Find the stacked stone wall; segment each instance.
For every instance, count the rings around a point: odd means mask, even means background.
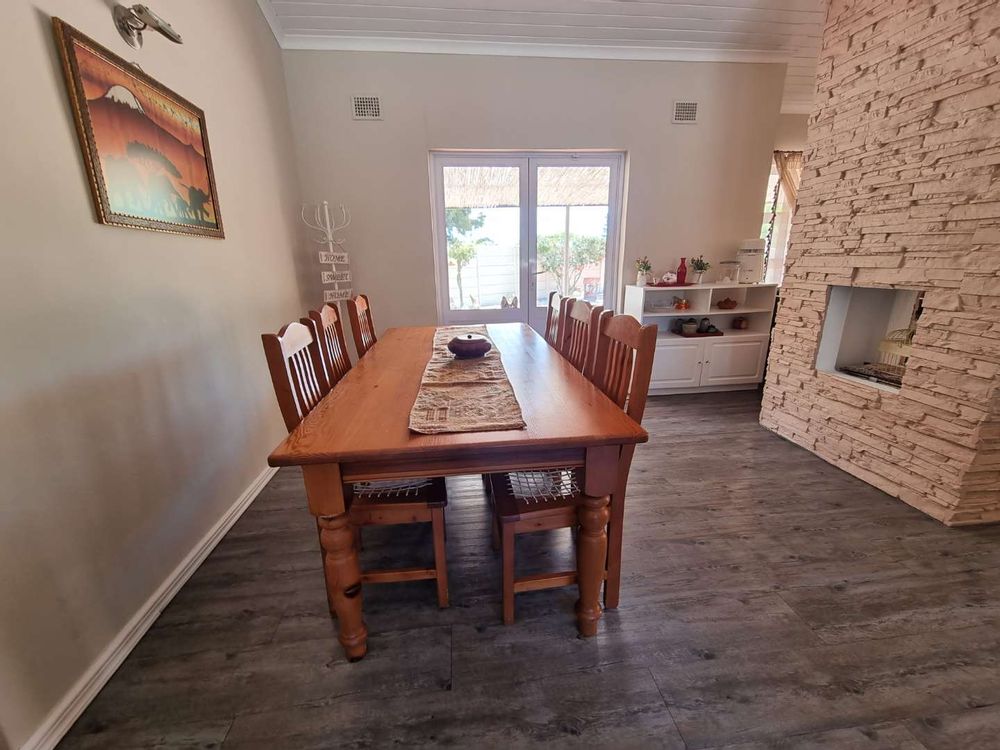
[[[770,356],[761,419],[763,425],[868,482],[951,525],[1000,521],[1000,4],[996,0],[924,2],[913,0],[833,0],[828,12],[807,152]],[[924,290],[924,305],[902,389],[894,393],[816,370],[816,356],[831,284]]]

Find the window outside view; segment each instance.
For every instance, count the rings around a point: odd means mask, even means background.
[[[520,288],[521,246],[519,167],[444,167],[445,232],[447,244],[449,305],[452,310],[495,309],[524,306],[524,296]],[[536,222],[537,271],[536,304],[544,307],[551,290],[597,302],[603,302],[610,169],[606,167],[538,167]]]

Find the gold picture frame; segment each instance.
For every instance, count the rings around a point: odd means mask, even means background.
[[[98,222],[108,225],[189,235],[225,238],[204,115],[204,111],[55,16],[52,21],[80,145],[87,171]]]

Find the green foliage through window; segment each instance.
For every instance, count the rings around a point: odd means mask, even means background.
[[[490,239],[482,238],[474,240],[469,239],[468,235],[481,228],[485,221],[485,214],[481,212],[473,215],[473,208],[445,208],[445,222],[448,260],[456,266],[456,279],[460,306],[464,305],[464,295],[462,275],[462,270],[476,258],[478,247],[490,243]]]
[[[606,249],[606,242],[604,237],[589,235],[570,235],[567,249],[565,233],[557,233],[539,237],[537,243],[537,260],[539,270],[550,274],[557,280],[560,293],[565,296],[580,293],[578,286],[586,267],[603,261]]]

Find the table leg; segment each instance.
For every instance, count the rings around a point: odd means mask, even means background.
[[[326,575],[325,571],[326,565],[327,553],[323,547],[322,532],[323,530],[320,524],[320,519],[316,517],[316,522],[318,537],[321,554],[322,567],[324,571],[324,578]],[[327,592],[328,606],[331,617],[337,617],[334,601],[329,588],[327,588]]]
[[[604,589],[604,609],[615,609],[619,606],[620,596],[622,550],[623,546],[624,495],[616,492],[611,498],[610,505],[610,517],[608,539],[607,574]]]
[[[607,558],[608,540],[606,529],[609,518],[609,507],[610,496],[592,496],[586,495],[581,498],[577,513],[580,526],[577,547],[578,584],[580,596],[577,606],[578,631],[585,637],[596,635],[597,624],[601,616],[601,591]]]
[[[362,602],[361,573],[354,533],[350,526],[347,513],[334,516],[320,516],[318,520],[320,531],[320,540],[324,556],[324,568],[328,599],[336,613],[339,627],[339,639],[349,660],[356,661],[364,657],[367,650],[367,631],[362,618]]]
[[[621,581],[625,500],[628,476],[635,448],[631,445],[622,447],[615,490],[612,494],[610,508],[609,539],[609,548],[607,564],[607,575],[604,590],[604,605],[606,609],[615,609],[619,606]]]

